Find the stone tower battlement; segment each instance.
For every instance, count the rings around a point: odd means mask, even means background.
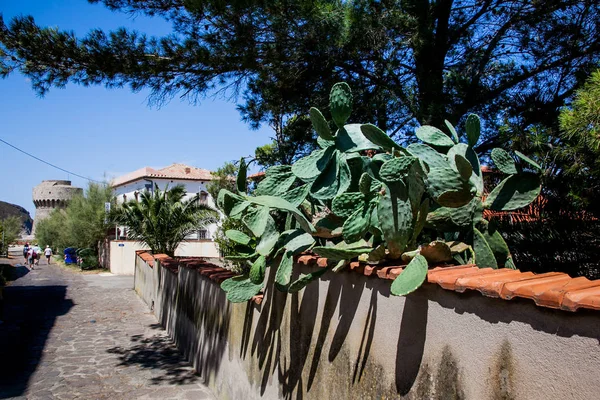
[[[35,235],[36,225],[42,220],[48,217],[53,210],[66,207],[68,203],[74,196],[83,192],[82,188],[75,187],[71,186],[71,181],[67,180],[45,180],[41,183],[33,188],[33,202],[36,208],[32,234]]]

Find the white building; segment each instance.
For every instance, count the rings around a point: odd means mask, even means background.
[[[215,209],[215,201],[208,192],[206,186],[212,179],[211,171],[178,163],[160,169],[145,167],[114,179],[112,185],[118,204],[134,199],[138,199],[139,194],[146,190],[152,190],[157,184],[161,191],[179,185],[183,185],[187,192],[186,198],[192,198],[199,194],[199,200]],[[111,272],[118,274],[134,274],[135,251],[145,247],[141,244],[128,241],[126,227],[119,227],[117,240],[111,242],[111,251],[110,256]],[[197,233],[190,235],[178,248],[175,255],[180,256],[218,257],[218,250],[213,240],[218,224],[211,224],[204,229],[200,229]]]
[[[171,188],[177,185],[183,185],[187,192],[186,199],[192,198],[199,194],[200,201],[214,208],[215,208],[215,202],[206,189],[206,185],[212,178],[211,172],[205,169],[198,168],[178,163],[176,163],[161,169],[154,169],[150,167],[145,167],[122,176],[115,179],[112,184],[118,203],[122,203],[129,200],[138,199],[139,193],[145,190],[152,190],[157,184],[160,190],[164,190],[168,187]],[[195,235],[188,237],[188,239],[209,239],[211,240],[217,228],[217,224],[212,224],[205,230],[201,230]]]

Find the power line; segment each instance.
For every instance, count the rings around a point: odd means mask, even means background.
[[[80,175],[57,166],[51,163],[41,159],[9,143],[2,139],[0,139],[0,143],[1,142],[35,159],[52,167],[67,173],[95,183],[103,183],[93,179]]]

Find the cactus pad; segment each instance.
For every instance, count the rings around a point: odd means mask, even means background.
[[[309,234],[300,229],[296,229],[289,233],[286,237],[285,242],[283,245],[286,250],[290,252],[294,255],[301,253],[307,250],[314,245],[315,241],[313,237]]]
[[[401,181],[387,185],[382,185],[385,189],[385,194],[381,197],[377,206],[378,225],[381,230],[389,252],[390,258],[395,259],[399,258],[403,252],[412,232],[411,227],[413,219],[413,215],[411,205],[408,199],[407,189]]]
[[[256,259],[252,265],[249,273],[249,277],[253,284],[259,284],[263,282],[265,274],[266,266],[266,257],[261,255]]]
[[[335,141],[336,147],[339,151],[347,153],[356,152],[367,150],[380,150],[381,148],[366,138],[362,132],[361,128],[362,124],[348,124],[338,130]]]
[[[383,181],[390,182],[395,182],[400,181],[404,178],[411,167],[416,160],[416,158],[411,156],[403,156],[401,157],[393,158],[385,162],[381,167],[379,173],[380,177]]]
[[[358,240],[364,236],[369,229],[370,226],[369,221],[370,223],[371,206],[367,207],[360,206],[353,214],[352,213],[344,223],[342,232],[345,242],[354,242]]]
[[[429,194],[441,205],[447,207],[459,207],[469,203],[475,194],[471,189],[471,185],[463,180],[461,176],[449,166],[442,168],[432,168],[427,177],[427,186]]]
[[[304,202],[306,198],[309,193],[310,185],[306,183],[305,185],[299,186],[282,194],[281,197],[288,202],[294,206],[298,207]]]
[[[469,146],[474,147],[479,140],[480,134],[480,121],[479,117],[475,114],[471,114],[467,117],[466,124],[466,129],[468,142]]]
[[[237,243],[244,245],[248,245],[252,239],[249,236],[242,232],[237,230],[228,230],[226,231],[225,232],[225,236],[231,240]]]
[[[408,152],[414,156],[417,157],[427,164],[429,168],[440,167],[444,167],[448,165],[446,157],[442,154],[438,152],[430,146],[426,144],[420,143],[412,143],[407,148]]]
[[[335,147],[329,147],[329,148],[312,152],[309,156],[303,157],[294,163],[291,168],[293,174],[300,179],[308,182],[313,180],[324,170],[335,153]]]
[[[326,120],[320,111],[316,108],[312,107],[309,112],[311,122],[315,131],[317,132],[318,136],[325,140],[332,141],[334,140],[334,136],[332,134],[328,124]]]
[[[288,284],[290,284],[293,266],[293,256],[291,252],[287,251],[282,255],[280,263],[276,272],[275,279],[276,286],[278,290],[283,291],[287,291]]]
[[[415,133],[417,137],[425,143],[433,146],[440,147],[453,147],[454,143],[451,138],[442,131],[432,126],[425,125],[418,128]]]
[[[530,165],[535,169],[539,171],[541,171],[542,170],[541,166],[530,158],[526,156],[520,152],[519,151],[515,151],[515,153],[520,159],[524,161]]]
[[[383,131],[376,126],[372,124],[365,124],[361,126],[361,130],[363,134],[368,140],[384,149],[400,149],[401,147],[395,142]]]
[[[509,175],[518,173],[515,163],[514,159],[510,155],[508,152],[503,149],[499,148],[494,148],[491,153],[491,157],[496,167],[502,172]]]
[[[330,109],[332,117],[335,123],[339,128],[343,127],[350,115],[352,110],[353,96],[350,88],[348,84],[344,82],[339,82],[333,86],[330,92]]]
[[[237,303],[246,302],[252,299],[255,295],[259,293],[263,286],[262,282],[258,284],[253,283],[247,276],[238,276],[226,280],[221,283],[221,288],[226,292],[226,296],[229,301],[233,303]]]
[[[497,269],[498,265],[493,253],[488,243],[483,235],[477,228],[473,228],[473,248],[475,253],[475,257],[476,263],[479,268],[488,268]]]
[[[266,227],[267,222],[270,215],[269,207],[263,206],[255,209],[245,215],[242,219],[244,223],[252,232],[256,237],[261,237]]]
[[[397,296],[404,296],[411,293],[421,286],[427,277],[428,266],[427,261],[423,256],[417,255],[412,260],[404,269],[398,277],[394,281],[391,286],[391,294]]]
[[[296,219],[303,229],[307,232],[314,232],[314,228],[302,213],[295,207],[287,201],[281,198],[273,196],[257,196],[255,197],[247,197],[248,201],[258,205],[261,205],[280,210],[290,212]]]
[[[484,203],[484,207],[498,211],[508,211],[513,210],[527,206],[537,198],[541,190],[540,179],[538,175],[529,173],[512,175],[504,180],[489,194]]]
[[[444,120],[445,124],[450,132],[453,140],[455,143],[459,143],[459,137],[455,128],[448,120]]]
[[[473,169],[469,161],[460,154],[455,154],[454,159],[454,164],[458,173],[464,181],[469,180],[473,172]]]
[[[269,215],[263,235],[261,236],[256,248],[256,252],[261,255],[266,257],[270,255],[274,248],[278,240],[280,235],[276,228],[275,221]]]
[[[292,186],[295,182],[297,178],[290,172],[286,173],[282,173],[267,175],[257,186],[254,195],[281,195],[287,192]]]
[[[322,257],[332,260],[338,261],[339,260],[348,260],[358,256],[365,253],[369,253],[373,248],[368,247],[350,248],[344,249],[332,247],[314,247],[312,251]]]
[[[348,193],[343,193],[335,197],[332,202],[332,212],[339,217],[343,218],[347,218],[355,212],[358,208],[362,206],[365,201],[365,197],[362,193],[354,192],[346,192]]]

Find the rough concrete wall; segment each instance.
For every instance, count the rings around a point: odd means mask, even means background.
[[[110,272],[117,275],[134,275],[136,259],[136,251],[146,249],[149,247],[134,241],[110,241]]]
[[[162,288],[170,292],[171,300],[161,302],[160,318],[180,347],[220,398],[227,399],[342,399],[406,398],[411,399],[595,399],[600,391],[598,372],[600,368],[600,316],[593,312],[570,313],[540,308],[527,301],[507,301],[483,297],[477,293],[460,294],[444,290],[435,285],[427,285],[405,298],[389,296],[389,281],[352,274],[327,274],[300,293],[287,295],[276,291],[268,284],[263,303],[228,304],[217,285],[192,270],[180,268],[175,291],[172,282]]]
[[[139,257],[135,257],[135,265],[134,288],[139,297],[147,304],[149,308],[154,309],[154,303],[157,292],[155,285],[155,272],[153,268],[149,266],[146,262]]]

